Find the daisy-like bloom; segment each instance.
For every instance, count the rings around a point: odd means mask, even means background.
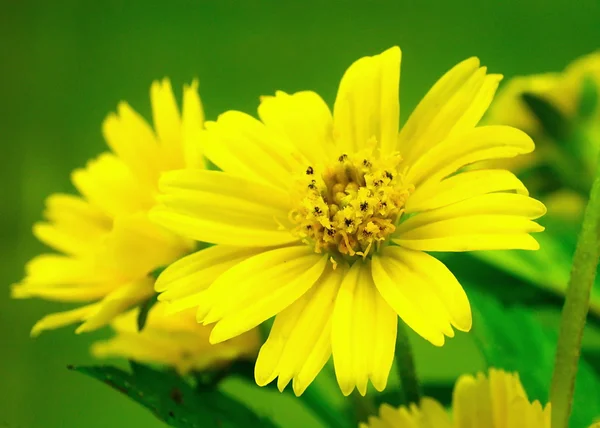
[[[121,357],[143,363],[153,363],[173,367],[183,376],[191,371],[220,368],[237,359],[255,359],[261,344],[258,329],[254,329],[230,340],[212,346],[208,339],[212,328],[197,323],[194,310],[183,311],[176,314],[168,314],[166,304],[159,302],[150,309],[143,331],[138,331],[137,323],[139,312],[139,307],[117,317],[111,325],[117,334],[109,340],[95,343],[92,347],[92,354],[98,358]]]
[[[38,239],[58,252],[39,255],[27,263],[25,279],[13,286],[12,293],[15,298],[38,297],[55,301],[85,304],[75,309],[46,316],[33,326],[32,335],[38,335],[41,331],[81,322],[76,332],[91,331],[107,324],[118,314],[146,299],[153,294],[154,279],[151,274],[154,270],[175,260],[193,249],[193,242],[159,226],[149,220],[148,211],[155,204],[160,174],[165,171],[184,168],[201,168],[204,162],[198,147],[200,134],[203,124],[203,112],[197,90],[197,82],[184,87],[182,113],[180,114],[169,80],[152,83],[150,92],[155,130],[125,102],[120,103],[116,113],[110,114],[103,123],[104,136],[112,152],[108,152],[89,162],[85,169],[74,170],[71,180],[81,195],[55,194],[46,199],[45,221],[34,225],[33,232]]]
[[[225,112],[216,122],[206,124],[205,155],[223,171],[173,171],[162,176],[160,203],[150,214],[155,221],[186,237],[216,244],[176,262],[163,272],[155,284],[161,300],[171,302],[171,311],[196,307],[199,323],[216,323],[210,338],[212,344],[230,339],[276,315],[268,340],[261,349],[254,372],[257,383],[262,386],[277,378],[281,390],[293,379],[294,392],[301,395],[333,353],[336,375],[343,394],[349,395],[355,387],[365,395],[369,378],[377,390],[384,390],[394,355],[398,314],[416,332],[437,346],[444,345],[444,336],[453,337],[454,329],[468,331],[471,327],[471,313],[467,296],[449,269],[424,251],[457,251],[519,248],[534,250],[539,246],[529,233],[543,230],[532,220],[544,214],[544,205],[528,197],[523,184],[507,170],[483,170],[454,174],[465,165],[485,159],[514,156],[532,151],[535,145],[525,133],[509,127],[475,127],[491,100],[501,76],[488,74],[475,57],[459,63],[436,83],[399,133],[399,106],[400,48],[394,47],[379,55],[358,60],[348,70],[341,81],[333,113],[315,92],[279,93],[261,99],[258,120],[238,111]]]
[[[370,417],[368,423],[361,423],[359,428],[518,428],[550,428],[551,407],[549,403],[543,408],[539,401],[530,402],[517,374],[490,368],[488,377],[481,373],[476,376],[464,375],[459,378],[454,389],[452,407],[452,418],[438,402],[430,398],[423,398],[417,407],[414,403],[409,407],[401,407],[396,409],[384,403],[380,408],[379,417]]]

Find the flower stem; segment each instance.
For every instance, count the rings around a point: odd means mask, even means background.
[[[406,406],[412,403],[419,404],[421,396],[421,391],[416,372],[412,348],[408,337],[405,323],[400,319],[398,319],[397,339],[396,342],[395,357],[398,373],[403,394],[403,401]]]
[[[307,388],[305,392],[300,397],[301,401],[329,428],[346,428],[349,426],[343,415],[334,407],[333,407],[328,399],[324,398],[321,389],[314,385]]]
[[[369,416],[373,416],[377,414],[377,409],[371,397],[367,396],[361,396],[355,389],[350,397],[352,401],[354,410],[355,417],[357,424],[364,423],[368,421]]]
[[[550,394],[550,400],[552,407],[552,428],[567,428],[571,410],[583,332],[589,307],[590,293],[595,280],[599,257],[598,236],[600,229],[600,162],[596,170],[596,174],[591,190],[575,252],[564,305],[562,312],[555,363]]]

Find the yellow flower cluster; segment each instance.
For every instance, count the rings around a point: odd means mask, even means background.
[[[115,355],[172,365],[182,373],[253,353],[257,347],[256,326],[275,316],[273,327],[256,360],[255,379],[260,386],[276,380],[280,390],[291,382],[296,395],[302,394],[332,355],[339,387],[346,396],[356,389],[364,396],[369,380],[378,391],[385,389],[394,356],[398,317],[420,335],[438,347],[458,331],[470,331],[472,322],[470,305],[464,290],[448,268],[429,252],[512,249],[537,250],[538,244],[531,234],[544,229],[534,221],[545,213],[545,205],[530,197],[523,183],[508,170],[484,168],[465,170],[468,165],[530,153],[535,145],[524,132],[509,126],[477,126],[495,95],[501,76],[488,73],[476,57],[460,62],[436,82],[401,128],[399,118],[400,49],[396,46],[378,55],[358,59],[344,74],[332,109],[313,91],[262,97],[256,118],[238,111],[224,112],[216,121],[204,123],[196,82],[185,89],[180,113],[168,80],[151,85],[154,130],[124,102],[104,123],[104,134],[112,150],[72,175],[81,196],[55,195],[49,198],[45,223],[34,226],[36,236],[62,254],[41,255],[28,264],[26,278],[12,289],[15,297],[37,297],[72,302],[93,302],[75,310],[46,317],[35,325],[33,332],[83,321],[77,332],[90,331],[112,322],[117,336],[94,347],[96,355]],[[136,311],[119,316],[157,291],[160,303],[150,311],[146,328],[138,333],[135,328]],[[190,255],[196,241],[213,244]],[[205,157],[220,170],[205,170]],[[153,272],[168,265],[155,282]]]

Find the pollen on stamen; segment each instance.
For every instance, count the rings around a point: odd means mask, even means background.
[[[321,170],[312,166],[307,166],[304,177],[299,179],[294,200],[298,201],[297,207],[292,210],[289,217],[294,227],[292,232],[304,242],[312,246],[317,253],[329,253],[332,259],[354,257],[366,258],[381,247],[394,231],[403,212],[405,203],[412,188],[404,182],[404,173],[400,169],[401,157],[395,154],[382,159],[374,156],[372,150],[353,155],[344,153],[339,155],[335,162]]]

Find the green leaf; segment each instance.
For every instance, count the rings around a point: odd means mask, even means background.
[[[540,249],[536,251],[515,250],[497,251],[483,251],[468,253],[472,256],[524,282],[520,287],[518,294],[524,294],[528,284],[537,287],[538,298],[543,298],[546,304],[551,302],[551,296],[555,296],[552,303],[561,307],[564,300],[571,267],[571,263],[575,248],[577,233],[575,226],[549,218],[545,219],[546,231],[534,235],[540,245]],[[591,294],[590,305],[590,317],[596,324],[600,324],[600,276],[598,276]],[[502,288],[512,287],[505,278],[502,282]],[[483,279],[475,279],[481,283]],[[544,294],[538,293],[543,290]],[[486,275],[490,277],[489,271]],[[515,290],[510,291],[514,294]]]
[[[580,119],[585,120],[589,118],[593,115],[596,110],[598,103],[598,87],[597,89],[594,79],[588,75],[584,77],[582,84],[577,110],[577,114]]]
[[[557,108],[548,101],[532,93],[525,93],[521,95],[523,101],[527,106],[531,112],[538,120],[541,124],[546,134],[555,140],[562,141],[569,135],[569,122]]]
[[[505,308],[487,294],[482,293],[467,285],[466,288],[473,308],[473,328],[472,333],[489,366],[517,372],[531,401],[536,399],[545,404],[548,400],[557,339],[555,331],[543,327],[533,313],[522,307]],[[581,359],[576,383],[574,403],[570,427],[588,427],[600,414],[600,379],[592,368],[585,360]]]
[[[147,319],[149,311],[154,305],[157,301],[158,295],[156,293],[140,305],[140,310],[138,315],[137,320],[138,331],[142,331],[145,326]]]
[[[254,427],[277,428],[274,424],[268,420],[257,415],[243,405],[217,390],[195,389],[183,379],[174,373],[155,370],[143,365],[132,363],[132,373],[110,366],[86,366],[69,368],[99,380],[150,410],[156,417],[173,427],[182,428],[217,428]]]

